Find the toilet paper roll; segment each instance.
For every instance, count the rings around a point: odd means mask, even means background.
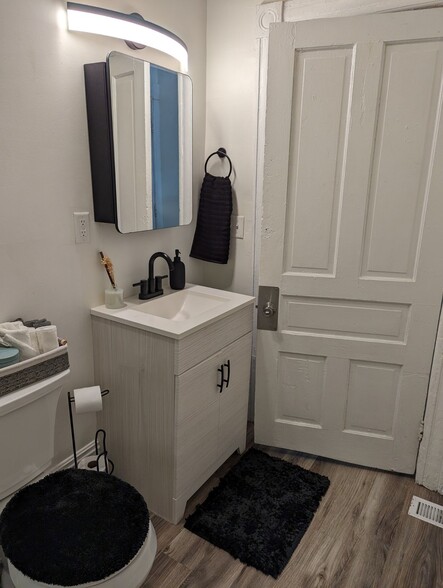
[[[35,331],[37,338],[39,348],[41,353],[45,353],[57,348],[58,346],[57,330],[55,325],[51,325],[50,326],[38,327]]]
[[[75,389],[73,393],[75,402],[74,402],[76,413],[80,414],[90,412],[98,412],[102,410],[102,399],[100,386],[93,386],[79,389]]]

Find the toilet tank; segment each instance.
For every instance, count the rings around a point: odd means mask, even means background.
[[[54,456],[54,436],[56,409],[66,376],[70,373],[68,369],[60,373],[37,383],[0,397],[0,501],[20,488],[43,472],[51,463]]]

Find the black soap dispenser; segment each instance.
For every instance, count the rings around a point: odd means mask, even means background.
[[[170,285],[171,289],[178,290],[184,289],[185,285],[185,266],[180,257],[180,252],[177,248],[175,251],[175,256],[173,262],[174,270],[170,272]]]

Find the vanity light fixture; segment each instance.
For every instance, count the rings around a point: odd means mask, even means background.
[[[117,38],[125,40],[131,49],[147,46],[163,52],[175,58],[180,62],[182,71],[186,72],[188,68],[188,52],[185,43],[178,37],[166,29],[148,21],[138,14],[125,14],[111,10],[67,1],[68,30],[75,31],[93,33]]]

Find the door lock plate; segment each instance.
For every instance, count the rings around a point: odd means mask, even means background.
[[[266,330],[276,331],[278,327],[279,290],[279,287],[265,286],[259,286],[258,301],[257,308],[258,312],[257,319],[257,329]]]

